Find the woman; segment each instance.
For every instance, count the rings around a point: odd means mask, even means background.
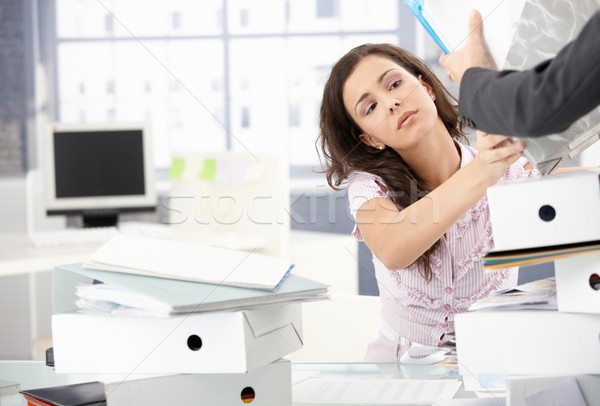
[[[387,44],[366,44],[353,49],[336,63],[325,86],[320,115],[320,148],[325,161],[328,184],[336,190],[347,181],[351,212],[355,219],[354,237],[365,242],[372,252],[382,305],[382,326],[378,338],[368,347],[366,360],[374,362],[397,361],[412,343],[437,346],[449,345],[453,338],[454,314],[467,310],[470,304],[495,290],[516,284],[517,268],[493,273],[483,273],[481,259],[493,244],[485,189],[500,181],[538,175],[521,156],[524,146],[522,142],[510,143],[507,137],[477,133],[477,150],[458,142],[464,139],[455,101],[432,72],[422,61],[398,47]]]

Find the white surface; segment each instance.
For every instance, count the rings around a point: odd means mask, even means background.
[[[368,344],[376,338],[380,325],[380,317],[379,313],[381,306],[379,297],[371,296],[332,294],[329,301],[302,303],[304,346],[300,349],[286,357],[295,362],[363,362]]]
[[[329,291],[333,294],[355,295],[359,294],[358,242],[350,235],[303,231],[294,231],[291,235],[291,258],[295,265],[293,273],[300,276],[330,285]]]

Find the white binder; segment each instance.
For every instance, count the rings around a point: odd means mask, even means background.
[[[589,241],[600,240],[600,170],[590,169],[535,178],[521,179],[489,187],[487,193],[494,240],[494,251],[498,251],[549,246]]]
[[[549,310],[487,311],[480,310],[456,315],[455,320],[456,339],[459,373],[468,374],[600,374],[600,315],[591,314],[567,313]]]
[[[164,318],[99,316],[74,313],[61,313],[52,315],[53,346],[56,372],[61,373],[155,373],[161,374],[178,373],[242,373],[255,370],[277,360],[302,347],[301,305],[295,303],[265,306],[248,311],[200,313]]]
[[[190,406],[200,405],[225,406],[250,404],[254,406],[291,406],[292,402],[291,381],[291,366],[289,361],[281,360],[249,373],[243,374],[196,374],[174,375],[142,379],[129,380],[122,382],[106,383],[107,406],[160,406],[167,405]]]
[[[600,252],[596,252],[555,260],[555,274],[557,290],[557,302],[559,311],[568,312],[595,313],[600,313]]]

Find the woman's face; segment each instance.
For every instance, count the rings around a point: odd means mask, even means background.
[[[362,59],[344,84],[343,93],[344,106],[354,120],[365,133],[362,137],[363,142],[375,147],[389,146],[400,152],[417,144],[423,135],[431,132],[439,119],[431,87],[420,78],[415,77],[402,67],[391,60],[379,55],[369,55]]]

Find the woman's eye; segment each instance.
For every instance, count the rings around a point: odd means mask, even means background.
[[[367,115],[371,113],[376,108],[377,104],[378,103],[372,103],[368,105],[365,110],[365,115]]]
[[[400,85],[401,81],[402,80],[398,80],[394,81],[390,86],[390,89],[388,90],[392,90],[396,88]]]

